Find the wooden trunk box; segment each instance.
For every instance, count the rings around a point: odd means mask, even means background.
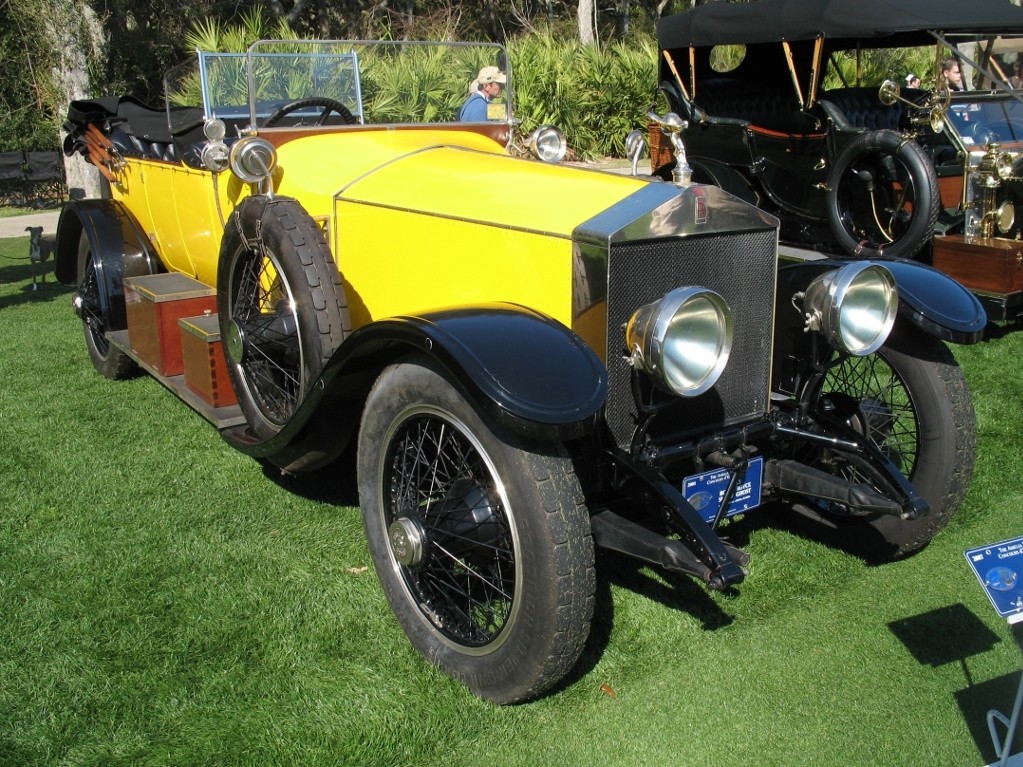
[[[961,234],[934,238],[933,266],[954,278],[972,290],[1006,294],[1023,290],[1023,241],[1010,240],[998,238],[965,238]]]
[[[222,407],[236,404],[237,402],[229,377],[220,334],[218,314],[212,313],[201,316],[180,319],[181,337],[185,381],[187,386],[205,401],[215,407]]]
[[[126,278],[124,283],[128,330],[132,352],[144,363],[161,375],[169,377],[184,373],[179,318],[201,315],[206,311],[216,312],[216,297],[214,289],[187,276],[175,273]]]

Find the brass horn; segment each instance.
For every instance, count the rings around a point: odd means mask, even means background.
[[[901,96],[901,87],[895,82],[891,80],[885,80],[879,88],[878,97],[882,104],[886,106],[891,106],[898,102],[905,104],[917,111],[925,108],[920,105]],[[926,119],[914,119],[913,122],[920,123],[926,122],[934,133],[941,133],[945,126],[945,111],[951,98],[947,95],[944,105],[933,104]]]

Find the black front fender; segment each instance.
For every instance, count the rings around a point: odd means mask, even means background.
[[[978,298],[969,290],[953,278],[929,266],[917,262],[901,259],[877,259],[894,274],[898,289],[900,302],[899,315],[929,334],[945,341],[962,344],[972,344],[980,341],[988,321],[987,315]]]
[[[932,267],[911,260],[892,258],[877,258],[870,261],[882,265],[890,270],[896,282],[899,298],[899,322],[908,322],[940,340],[961,344],[972,344],[981,340],[987,321],[986,312],[977,297],[957,281]],[[802,321],[801,315],[792,313],[791,301],[792,295],[803,290],[818,274],[847,265],[849,260],[821,259],[815,260],[784,262],[779,271],[777,312],[783,323],[788,314]]]
[[[566,440],[589,433],[600,420],[607,392],[607,371],[596,355],[577,335],[549,317],[517,305],[490,304],[380,320],[360,328],[343,343],[325,367],[323,374],[284,429],[265,443],[254,441],[241,426],[223,431],[224,437],[240,450],[295,472],[321,466],[340,452],[359,423],[362,403],[377,374],[387,365],[412,353],[424,353],[437,360],[481,410],[510,432],[542,440]]]

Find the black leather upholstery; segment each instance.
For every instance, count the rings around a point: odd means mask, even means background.
[[[877,88],[866,88],[845,88],[826,91],[821,93],[819,101],[821,109],[834,123],[839,130],[880,130],[885,129],[898,130],[905,106],[899,102],[887,107],[879,101]]]
[[[721,79],[707,81],[699,85],[695,100],[696,105],[710,121],[740,121],[769,130],[790,133],[805,133],[818,131],[819,126],[811,116],[800,110],[793,88],[789,84],[775,85],[765,83],[752,88],[750,81]],[[700,119],[700,114],[694,109],[692,119]]]

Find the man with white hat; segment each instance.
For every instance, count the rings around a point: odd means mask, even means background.
[[[488,120],[488,105],[500,92],[502,87],[507,81],[506,75],[495,66],[488,66],[482,68],[470,89],[470,95],[461,108],[459,114],[459,121],[470,122],[484,122]]]

